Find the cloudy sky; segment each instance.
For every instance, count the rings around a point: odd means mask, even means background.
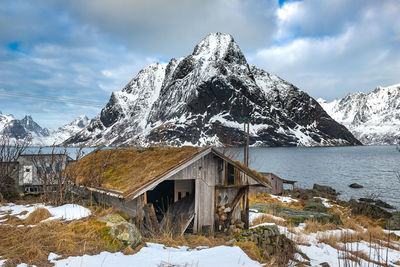
[[[83,113],[93,118],[106,103],[112,91],[120,90],[142,68],[155,61],[167,61],[171,58],[189,55],[197,43],[207,34],[213,32],[223,32],[232,34],[250,63],[258,66],[289,81],[316,98],[334,99],[356,91],[369,92],[379,85],[385,86],[400,83],[400,0],[311,0],[295,1],[273,0],[204,0],[200,1],[176,0],[84,0],[1,0],[0,11],[0,110],[4,114],[13,114],[18,118],[29,113],[42,126],[55,128],[71,121]]]

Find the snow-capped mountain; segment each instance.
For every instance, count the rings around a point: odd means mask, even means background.
[[[357,138],[364,144],[400,144],[400,84],[387,87],[378,87],[373,91],[367,94],[358,92],[354,94],[350,94],[341,99],[337,99],[329,103],[322,99],[318,99],[318,101],[331,117],[348,128],[353,134]]]
[[[90,120],[84,115],[81,115],[72,122],[63,126],[59,127],[56,131],[52,130],[50,135],[44,138],[41,138],[40,142],[44,145],[50,145],[57,144],[55,145],[61,144],[66,140],[77,133],[89,124]]]
[[[230,35],[219,33],[209,35],[197,45],[191,55],[177,59],[171,59],[168,64],[154,63],[140,71],[121,91],[113,92],[108,103],[91,123],[76,135],[67,140],[65,144],[108,145],[148,145],[152,143],[175,145],[203,145],[207,144],[218,145],[225,143],[240,145],[243,139],[243,118],[248,118],[250,122],[250,144],[255,145],[275,146],[320,145],[352,145],[360,143],[347,129],[333,120],[329,116],[314,99],[293,85],[254,66],[249,65],[239,47]]]
[[[27,115],[22,120],[15,119],[13,115],[3,115],[0,111],[0,135],[8,136],[12,139],[20,140],[25,139],[29,141],[31,145],[45,146],[62,144],[61,143],[81,130],[89,124],[89,119],[85,116],[81,116],[74,120],[74,121],[55,130],[43,128],[33,120],[31,116]]]

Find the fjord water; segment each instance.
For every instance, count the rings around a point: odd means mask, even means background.
[[[339,192],[341,199],[347,200],[352,197],[356,199],[373,195],[393,205],[400,210],[400,182],[396,177],[396,172],[400,172],[400,153],[395,146],[350,146],[348,147],[288,147],[266,148],[250,148],[250,153],[249,164],[251,168],[260,171],[274,173],[280,177],[285,179],[296,180],[298,187],[307,188],[312,188],[314,183],[331,186]],[[234,157],[238,160],[243,160],[243,149],[238,148],[232,150]],[[364,188],[358,189],[354,189],[347,187],[352,183],[362,184]]]

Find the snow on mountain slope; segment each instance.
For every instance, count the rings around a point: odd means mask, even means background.
[[[231,35],[217,33],[209,35],[197,45],[191,55],[177,59],[171,59],[168,64],[155,63],[145,68],[119,92],[113,92],[108,103],[94,120],[84,129],[66,141],[65,144],[106,145],[148,145],[152,143],[174,145],[219,145],[223,143],[241,145],[243,138],[243,126],[242,121],[244,117],[249,118],[251,131],[250,141],[251,145],[278,146],[323,145],[353,145],[359,143],[346,128],[332,120],[316,101],[293,85],[275,76],[248,64],[245,57]]]
[[[13,115],[3,115],[0,111],[0,135],[7,136],[14,140],[21,140],[25,139],[29,141],[31,145],[44,146],[48,146],[61,144],[64,141],[81,130],[90,123],[89,119],[85,116],[81,116],[74,120],[74,121],[55,130],[43,128],[34,121],[31,116],[27,115],[22,120],[15,119]]]
[[[378,87],[373,91],[367,94],[361,93],[350,94],[341,99],[336,99],[329,103],[322,99],[317,99],[321,105],[331,117],[348,128],[363,144],[400,144],[400,84],[396,84],[388,87]]]

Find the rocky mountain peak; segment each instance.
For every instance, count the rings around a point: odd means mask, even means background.
[[[232,36],[228,34],[218,32],[207,35],[200,43],[196,45],[192,54],[193,57],[216,61],[220,60],[224,60],[228,62],[233,63],[247,64],[246,60],[244,56],[239,47]]]
[[[293,85],[276,76],[248,64],[245,57],[231,35],[220,33],[214,33],[205,37],[195,48],[191,55],[172,60],[167,64],[153,64],[143,69],[120,91],[112,93],[109,101],[97,117],[78,133],[65,141],[65,144],[106,145],[146,145],[158,143],[176,146],[183,145],[219,145],[224,144],[241,145],[243,140],[243,117],[247,117],[251,125],[250,141],[252,145],[266,146],[329,145],[339,144],[343,145],[360,144],[357,140],[342,126],[331,119],[316,101]]]
[[[74,120],[71,124],[71,125],[75,125],[81,128],[85,127],[89,122],[89,118],[85,115],[80,115],[79,117]]]

